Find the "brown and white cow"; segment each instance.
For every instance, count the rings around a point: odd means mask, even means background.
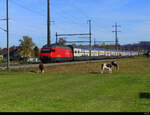
[[[105,63],[101,64],[101,71],[102,75],[105,69],[109,70],[109,73],[112,73],[112,67],[115,67],[116,70],[119,70],[119,66],[116,62],[112,61],[111,63]]]

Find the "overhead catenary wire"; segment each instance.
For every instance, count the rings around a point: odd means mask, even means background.
[[[58,16],[59,17],[62,19],[63,16],[63,19],[67,23],[69,22],[66,20],[67,18],[69,21],[71,20],[72,24],[76,24],[77,25],[77,24],[82,24],[82,23],[79,23],[80,21],[78,21],[78,22],[76,21],[77,20],[77,17],[73,16],[73,15],[67,16],[65,13],[60,13],[64,15],[58,15],[56,17]],[[20,7],[20,8],[22,8],[32,13],[37,14],[38,16],[40,15],[40,16],[45,17],[46,15],[41,14],[40,12],[31,9],[31,8],[25,7],[25,6],[13,0],[11,0],[12,3]],[[64,16],[65,14],[66,16]],[[76,20],[73,19],[76,19]],[[62,11],[61,11],[62,12]],[[79,19],[78,19],[79,20]]]
[[[76,8],[74,9],[77,9],[81,15],[82,15],[87,19],[89,19],[89,16],[79,7],[78,7],[76,3],[71,0],[69,0],[72,6]]]
[[[20,7],[21,8],[25,9],[25,10],[35,14],[39,15],[40,13],[31,9],[26,7],[23,5],[18,3],[18,2],[11,0],[10,2]],[[26,30],[29,34],[29,32],[32,33],[32,32],[37,33],[37,31],[36,30],[39,25],[39,22],[37,28],[36,25],[38,24],[35,24],[36,29],[35,27],[35,29],[33,28],[34,24],[26,26],[23,27],[26,27]],[[23,36],[23,34],[21,35],[18,34],[19,33],[13,30],[15,29],[11,29],[10,35],[11,34],[13,34],[15,36],[16,34],[16,38],[18,35],[20,36]],[[17,21],[16,19],[12,19],[12,23],[13,22],[18,22],[16,23],[21,22],[19,25],[24,24],[24,21],[20,21],[22,20]],[[47,24],[41,24],[41,26],[45,27],[43,26]],[[41,15],[41,17],[44,17],[44,15]],[[14,38],[13,36],[11,39]],[[14,23],[10,24],[12,25]],[[1,29],[5,30],[2,28],[1,28]],[[2,20],[4,20],[3,18]],[[5,18],[5,20],[6,20],[6,19]],[[13,26],[13,27],[14,27],[15,26]],[[12,33],[12,31],[13,31],[13,32]],[[11,27],[12,27],[12,26],[11,26]]]
[[[10,1],[10,2],[19,7],[26,10],[26,11],[39,15],[39,13],[41,17],[44,17],[44,15],[42,15],[38,12],[34,10],[33,10],[30,8],[26,7],[18,2],[17,0],[17,2],[14,0]],[[31,23],[27,24],[27,26],[25,26],[25,31],[26,29],[27,33],[33,33],[31,32],[37,33],[36,29],[33,29],[36,28],[37,24],[35,24],[35,27],[34,26],[34,24],[29,24]],[[72,20],[76,17],[72,18],[72,15],[71,17],[70,15],[71,18],[66,18],[67,16],[62,15],[61,18],[64,17],[63,19],[66,20],[66,19],[71,20],[71,23],[75,25],[79,24],[77,25],[81,24],[81,22],[80,24],[78,20],[78,23],[76,20]],[[17,33],[15,29],[13,29],[11,30],[10,34],[13,34],[14,37],[16,34],[16,38],[17,36],[23,36],[23,34],[21,35],[21,33],[19,35],[18,31]],[[13,19],[12,22],[14,22],[14,21],[18,23],[19,22],[21,23],[18,25],[24,24],[24,21],[19,20],[18,22],[16,19]],[[46,24],[42,25],[44,24],[39,24],[38,22],[38,27],[40,25],[44,27],[45,25],[46,27]],[[57,28],[60,28],[60,26],[57,26]],[[66,23],[68,22],[67,20]],[[63,30],[62,27],[61,29]],[[25,32],[22,32],[22,34],[23,33]],[[13,30],[13,33],[12,31]]]
[[[19,3],[14,0],[11,0],[9,1],[15,5],[19,6],[19,7],[24,9],[30,12],[38,15],[39,16],[45,17],[47,15],[42,14],[39,12],[32,9],[28,7],[26,7],[23,5]]]
[[[24,9],[32,13],[39,15],[40,14],[41,16],[45,16],[46,15],[42,15],[38,12],[34,10],[33,10],[30,8],[26,7],[23,5],[19,3],[14,1],[14,0],[11,1],[11,2],[16,5],[19,6],[19,7]],[[63,16],[64,22],[65,20],[67,24],[69,22],[65,19],[68,19],[69,16],[68,16],[60,15],[62,16],[58,16],[62,19]],[[78,23],[73,20],[71,20],[71,23],[76,25],[79,24],[81,23]],[[56,26],[59,28],[60,28],[60,26]],[[71,19],[70,17],[69,19]],[[45,23],[44,25],[46,25]],[[62,12],[62,14],[63,14],[63,13]],[[72,16],[71,15],[71,17],[72,17]]]
[[[86,27],[86,20],[85,19],[82,23],[81,21],[82,19],[83,21],[83,19],[77,16],[72,14],[67,14],[63,12],[65,11],[61,10],[60,13],[61,11],[61,15],[56,15],[61,18],[61,20],[65,21],[67,25],[67,23],[68,23],[68,27],[72,27],[71,26],[72,25],[76,25],[76,27],[81,26],[81,24],[85,26],[82,26],[82,30],[84,30],[84,28],[87,28],[88,26]],[[38,11],[32,9],[28,7],[16,0],[10,0],[10,2],[19,7],[26,10],[27,11],[37,15],[34,16],[38,16],[45,17],[46,15],[45,13],[45,15]],[[25,24],[26,28],[26,31],[29,31],[30,33],[34,32],[35,34],[37,31],[37,30],[33,28],[37,28],[40,24],[41,25],[43,29],[45,25],[46,27],[46,24],[38,23],[38,24],[34,22],[32,23],[34,24],[27,24],[27,27]],[[81,14],[87,19],[90,17],[88,16],[83,12],[85,11],[81,11],[81,7],[80,9],[76,4],[74,6],[72,3],[71,7],[73,5],[75,9],[79,10],[80,15]],[[61,28],[59,29],[63,31],[65,27],[62,27],[59,23],[58,25],[56,20],[56,24],[55,26],[57,27],[51,27],[54,29],[51,31],[56,31],[54,30]],[[21,25],[22,22],[24,25],[24,21],[20,21],[19,19]],[[78,29],[79,28],[75,28],[71,30],[75,31],[73,30],[77,31],[74,29]],[[17,34],[17,31],[14,31],[14,34]],[[15,18],[14,20],[18,23],[18,22]],[[71,25],[67,22],[69,22],[70,20],[71,24]],[[83,22],[84,22],[85,22],[84,25]],[[69,29],[68,32],[70,31]]]
[[[39,15],[43,17],[46,17],[46,15],[44,15],[37,11],[33,10],[30,8],[26,7],[23,5],[19,3],[14,1],[14,0],[11,1],[11,2],[16,5],[19,6],[19,7],[24,9],[32,13],[37,14],[38,17]],[[72,17],[77,18],[72,15],[70,16],[59,15],[61,16],[57,15],[58,17],[62,19],[62,16],[64,20],[65,18],[64,22],[65,21],[67,24],[68,22],[69,21],[65,20],[69,18],[70,20]],[[71,20],[72,24],[77,24],[75,25],[80,24],[82,23],[78,23],[74,20]],[[60,14],[64,14],[66,13],[62,13]]]

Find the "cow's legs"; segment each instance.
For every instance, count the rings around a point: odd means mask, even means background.
[[[104,70],[102,69],[101,69],[101,73],[102,75]]]

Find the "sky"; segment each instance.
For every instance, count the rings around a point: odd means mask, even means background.
[[[115,36],[113,32],[114,28],[112,27],[116,22],[122,27],[118,27],[119,32],[118,34],[119,44],[128,44],[137,43],[141,41],[150,41],[150,6],[150,0],[51,0],[51,6],[50,4],[51,10],[51,25],[51,39],[52,43],[55,43],[55,35],[57,31],[59,35],[60,34],[83,33],[88,33],[89,30],[87,21],[90,20],[92,21],[92,40],[101,41],[115,41]],[[10,34],[9,32],[10,40],[10,46],[16,46],[20,44],[19,40],[23,38],[23,36],[28,36],[32,38],[34,43],[40,48],[47,43],[47,0],[9,0],[9,26]],[[0,19],[3,19],[6,18],[6,0],[0,0]],[[7,43],[6,36],[6,32],[0,30],[0,47],[2,48],[6,47]],[[68,41],[88,41],[88,38],[76,37],[64,37]],[[0,28],[6,28],[6,21],[0,20]]]

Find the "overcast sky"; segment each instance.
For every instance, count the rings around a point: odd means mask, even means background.
[[[53,44],[55,41],[55,32],[62,33],[88,33],[88,27],[87,20],[92,19],[92,38],[98,41],[114,41],[115,39],[114,33],[111,32],[115,29],[111,26],[117,22],[122,27],[118,29],[122,32],[118,33],[118,38],[121,44],[136,43],[140,41],[150,41],[150,0],[51,0],[51,20],[56,22],[54,22],[51,27],[52,39]],[[19,39],[22,39],[22,36],[27,36],[31,37],[38,47],[41,47],[47,43],[47,24],[46,26],[47,20],[47,0],[9,0],[9,7],[10,29],[10,46],[19,45]],[[5,18],[6,14],[6,0],[0,0],[0,19]],[[0,30],[0,48],[6,47],[6,33]],[[6,28],[6,21],[0,21],[0,27]],[[82,38],[69,38],[66,40],[86,40]]]

